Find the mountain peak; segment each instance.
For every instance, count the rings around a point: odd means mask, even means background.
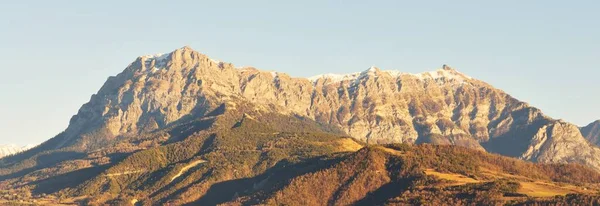
[[[369,67],[366,71],[367,72],[377,72],[381,70],[379,68],[375,66],[373,66]]]
[[[144,55],[140,57],[145,58],[146,58],[146,60],[154,59],[157,58],[157,60],[162,60],[160,59],[166,58],[170,55],[177,53],[192,52],[198,52],[191,48],[191,47],[186,45],[180,48],[176,49],[171,52],[167,53],[160,53],[148,55]]]
[[[184,46],[177,50],[185,50],[196,51],[188,45],[187,45],[185,46]]]
[[[185,46],[184,46],[175,50],[172,52],[170,53],[196,53],[200,54],[201,53],[195,50],[191,47],[187,45]]]
[[[184,64],[194,64],[194,62],[201,61],[201,59],[206,59],[216,64],[219,64],[223,62],[217,60],[211,59],[206,55],[199,52],[195,50],[189,46],[185,46],[174,50],[168,53],[162,53],[147,55],[140,56],[136,61],[143,65],[142,70],[152,72],[163,69],[166,69],[170,63],[174,63],[179,65]]]

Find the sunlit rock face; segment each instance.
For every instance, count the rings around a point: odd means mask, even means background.
[[[55,148],[71,147],[86,150],[101,147],[103,143],[164,127],[187,118],[200,118],[225,103],[229,108],[247,102],[255,103],[257,111],[267,111],[313,119],[319,122],[337,127],[350,136],[370,144],[401,143],[421,143],[450,144],[473,148],[534,161],[559,163],[566,162],[577,162],[600,168],[600,150],[588,143],[576,126],[546,117],[540,110],[520,101],[482,81],[472,78],[445,65],[438,70],[417,74],[382,70],[373,66],[362,72],[342,75],[326,74],[308,78],[296,78],[280,72],[263,71],[250,67],[239,68],[231,64],[214,60],[188,47],[184,47],[167,54],[143,56],[139,57],[117,76],[110,77],[101,89],[79,111],[72,119],[69,126],[56,142]]]

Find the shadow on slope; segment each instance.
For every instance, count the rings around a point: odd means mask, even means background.
[[[30,183],[30,185],[35,185],[35,189],[31,191],[38,194],[44,193],[49,194],[57,192],[63,189],[68,188],[74,187],[95,176],[99,174],[109,167],[108,165],[93,167],[81,169],[60,175],[54,176],[41,180]]]
[[[317,171],[331,166],[338,163],[344,159],[341,157],[330,158],[323,156],[320,157],[312,158],[299,163],[293,164],[290,163],[285,160],[280,161],[273,167],[262,174],[252,178],[247,178],[225,181],[212,185],[205,195],[196,201],[187,205],[216,205],[228,202],[236,198],[241,195],[247,195],[253,193],[269,193],[280,189],[284,187],[286,182],[289,182],[292,178]],[[245,203],[252,205],[259,203],[251,200]]]
[[[63,161],[85,158],[85,154],[80,152],[66,151],[57,151],[45,154],[41,154],[33,157],[22,162],[20,162],[23,166],[19,165],[15,165],[11,168],[3,168],[5,175],[0,175],[0,181],[23,176],[27,174],[36,170],[54,165]]]

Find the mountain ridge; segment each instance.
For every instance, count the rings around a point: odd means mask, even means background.
[[[333,125],[358,140],[373,144],[392,143],[419,143],[452,144],[484,150],[533,161],[561,163],[575,161],[600,169],[600,150],[588,144],[580,133],[572,124],[550,118],[538,109],[516,99],[484,82],[467,76],[445,65],[439,70],[417,74],[409,74],[396,71],[387,71],[372,67],[362,72],[339,76],[323,75],[316,78],[294,78],[284,73],[263,71],[250,67],[236,67],[232,64],[214,60],[186,46],[166,54],[140,56],[120,74],[109,78],[102,88],[80,110],[71,120],[62,140],[55,148],[75,145],[81,149],[90,148],[91,141],[111,141],[146,130],[158,129],[177,121],[184,117],[200,116],[224,103],[233,103],[241,99],[255,103],[257,109],[307,117],[321,123]],[[562,148],[561,144],[570,148],[578,148],[585,152],[580,156]],[[101,138],[92,138],[95,134]]]
[[[480,179],[468,179],[473,184],[447,188],[444,179],[432,179],[443,188],[445,201],[478,202],[479,192],[496,195],[485,199],[503,201],[501,196],[516,193],[526,196],[539,197],[529,191],[520,191],[515,186],[541,187],[531,179],[546,181],[543,187],[559,190],[556,194],[563,195],[570,191],[583,195],[588,193],[577,186],[562,187],[559,183],[588,184],[595,190],[600,164],[600,149],[586,141],[578,127],[567,122],[550,118],[537,109],[484,82],[464,75],[446,65],[436,71],[417,74],[406,74],[372,67],[362,72],[346,75],[326,75],[313,79],[292,77],[282,72],[262,71],[252,67],[236,67],[232,64],[215,60],[188,47],[165,54],[140,56],[116,76],[111,76],[91,99],[80,108],[65,131],[32,149],[0,160],[0,191],[30,195],[52,202],[69,200],[77,204],[151,204],[236,203],[246,204],[257,203],[274,204],[295,201],[295,195],[311,196],[314,191],[301,190],[308,185],[317,185],[328,192],[314,203],[325,201],[342,204],[392,201],[407,204],[426,196],[414,195],[408,199],[390,193],[394,187],[402,187],[402,191],[428,194],[429,189],[406,189],[407,184],[421,187],[423,182],[432,180],[428,175],[440,177],[458,177],[466,175],[482,175]],[[505,181],[496,177],[513,178],[512,173],[522,175],[520,182]],[[487,153],[483,151],[535,162],[548,164],[528,163]],[[337,184],[324,184],[313,177],[334,181]],[[369,178],[378,178],[375,185],[366,184]],[[498,192],[496,187],[503,188],[508,183],[509,190]],[[474,165],[472,160],[481,160],[486,164]],[[479,167],[499,171],[479,171]],[[41,196],[53,193],[57,198]],[[568,163],[579,163],[594,169]]]

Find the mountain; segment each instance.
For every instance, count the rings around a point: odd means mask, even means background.
[[[310,196],[310,184],[321,184],[323,193],[334,204],[343,204],[376,198],[375,202],[403,204],[407,201],[387,191],[407,191],[406,184],[422,187],[417,181],[428,181],[428,174],[440,181],[449,176],[479,175],[482,179],[468,180],[476,185],[444,192],[449,196],[459,196],[465,192],[487,191],[494,177],[511,178],[511,171],[524,181],[541,181],[552,186],[554,194],[578,193],[587,194],[580,186],[595,183],[595,171],[564,163],[578,163],[600,170],[600,149],[586,141],[576,125],[545,116],[540,110],[516,99],[484,82],[470,77],[446,65],[437,71],[414,74],[382,70],[374,66],[362,72],[344,75],[327,74],[309,78],[294,78],[283,73],[263,71],[250,67],[238,68],[231,64],[214,60],[188,47],[183,47],[170,53],[139,57],[118,75],[111,77],[71,119],[66,130],[33,149],[0,160],[0,192],[23,194],[15,199],[33,198],[40,203],[71,202],[75,204],[173,204],[196,203],[209,206],[216,203],[247,204],[286,204],[296,194]],[[427,153],[413,151],[408,159],[389,155],[390,147],[364,145],[386,145],[392,143],[458,145],[457,150],[470,152],[446,160],[437,147],[422,146],[410,147],[417,151],[429,148]],[[464,158],[487,155],[484,151],[541,163],[560,163],[556,165],[533,164],[510,159],[511,164],[483,163],[466,170],[443,169],[467,164]],[[433,163],[403,164],[416,160],[451,163],[441,168]],[[368,181],[352,182],[347,177],[368,179],[379,178],[368,186]],[[475,168],[492,169],[492,174],[479,173]],[[513,164],[525,165],[516,174]],[[573,181],[577,177],[593,178],[588,181]],[[566,179],[557,176],[542,177],[554,173],[561,173]],[[470,193],[462,201],[475,201]],[[328,178],[318,179],[315,173],[322,173]],[[521,195],[539,197],[522,190]],[[562,188],[561,184],[572,184],[571,189]],[[533,176],[527,173],[528,169],[537,174]],[[337,178],[329,178],[333,174],[342,175]],[[524,187],[537,185],[518,183]],[[365,167],[354,168],[359,163]],[[503,193],[519,193],[512,190]]]
[[[237,68],[229,63],[216,61],[188,47],[184,47],[171,53],[140,57],[117,76],[109,78],[102,88],[79,111],[71,120],[69,127],[61,134],[48,142],[47,148],[57,149],[70,147],[82,150],[91,150],[132,137],[144,132],[162,128],[179,121],[202,116],[223,104],[238,104],[245,101],[257,105],[256,109],[307,118],[336,127],[352,137],[370,144],[395,143],[421,143],[450,144],[479,149],[532,161],[557,163],[577,162],[600,169],[600,150],[596,147],[589,145],[575,125],[547,117],[538,109],[518,100],[486,83],[463,74],[447,66],[439,70],[417,74],[409,74],[396,71],[384,71],[374,67],[362,72],[345,75],[328,74],[309,78],[293,78],[283,73],[261,71],[251,67]]]
[[[591,123],[586,126],[581,128],[581,131],[584,137],[590,142],[596,145],[600,145],[600,120],[598,120]]]
[[[12,145],[0,145],[0,158],[13,154],[24,151],[33,147],[34,146],[29,145],[25,146],[20,146],[14,145],[10,144]]]

